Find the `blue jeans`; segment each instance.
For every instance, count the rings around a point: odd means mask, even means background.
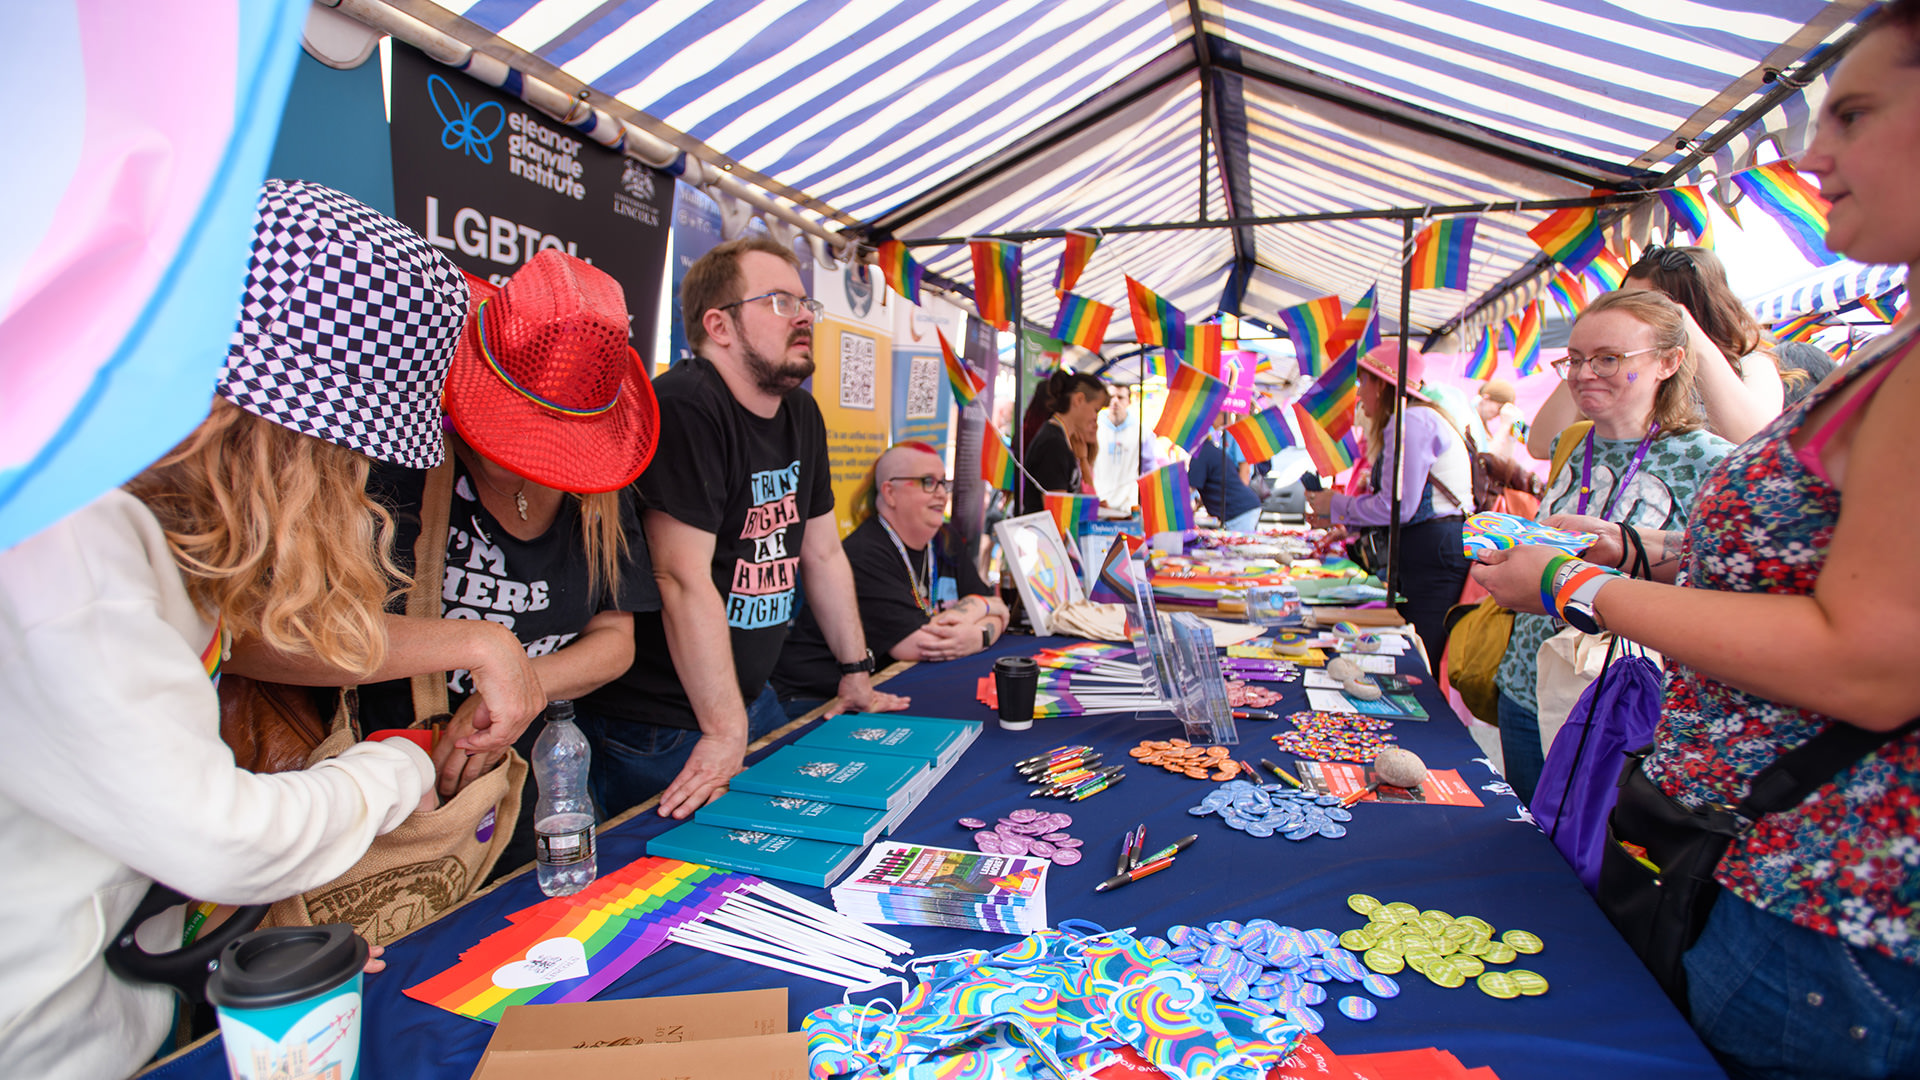
[[[606,817],[612,817],[664,791],[682,771],[700,737],[699,730],[619,720],[583,713],[576,717],[592,748],[590,783],[592,795]],[[749,743],[789,722],[769,685],[747,707]]]
[[[1498,694],[1497,715],[1505,777],[1523,803],[1531,803],[1544,768],[1544,752],[1542,748],[1538,716],[1534,710],[1513,699],[1503,691]]]
[[[1250,534],[1256,532],[1262,510],[1259,506],[1255,507],[1224,521],[1221,526],[1227,531]]]
[[[1693,1025],[1732,1077],[1775,1078],[1798,1077],[1846,1078],[1920,1075],[1920,968],[1872,950],[1850,947],[1836,937],[1801,927],[1722,891],[1699,941],[1684,955]]]

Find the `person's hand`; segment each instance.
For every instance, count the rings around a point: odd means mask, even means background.
[[[472,750],[465,748],[475,741],[478,720],[485,714],[485,705],[477,693],[464,701],[454,714],[446,729],[435,743],[431,754],[436,767],[438,797],[450,800],[469,783],[490,771],[504,760],[508,748]]]
[[[981,624],[975,620],[962,623],[940,623],[936,621],[923,627],[920,657],[923,661],[938,662],[954,659],[979,652],[983,647],[981,637]]]
[[[1594,534],[1600,538],[1580,556],[1587,561],[1610,567],[1620,567],[1625,552],[1623,526],[1595,516],[1570,514],[1554,514],[1543,520],[1542,524],[1568,532]]]
[[[662,816],[681,820],[725,792],[730,778],[742,771],[747,741],[744,726],[738,735],[703,733],[695,744],[687,763],[660,797],[658,812]]]
[[[475,690],[468,703],[478,702],[467,730],[460,737],[460,749],[478,752],[502,752],[512,745],[548,704],[539,679],[523,647],[507,628],[500,627],[497,633],[486,633],[483,660],[468,667]],[[480,621],[479,626],[498,625]]]
[[[1530,545],[1508,549],[1481,553],[1478,564],[1471,569],[1472,578],[1488,591],[1500,605],[1516,612],[1546,614],[1541,601],[1540,579],[1553,556],[1563,553],[1555,549],[1542,546]]]
[[[363,974],[373,974],[383,971],[387,966],[382,957],[384,953],[384,946],[372,945],[369,949],[369,956],[363,968]]]
[[[1305,493],[1308,523],[1323,526],[1330,524],[1330,504],[1334,493],[1329,490]]]
[[[855,672],[843,675],[839,684],[837,696],[821,718],[834,716],[846,712],[860,712],[869,713],[902,711],[910,705],[910,698],[881,692],[874,689],[867,673]]]

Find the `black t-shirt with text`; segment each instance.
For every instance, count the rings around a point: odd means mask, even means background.
[[[774,417],[762,418],[741,407],[712,363],[697,355],[681,362],[653,382],[661,413],[660,437],[653,461],[637,483],[642,505],[715,536],[712,575],[730,631],[735,670],[743,700],[749,703],[761,692],[780,652],[800,594],[799,558],[807,521],[834,509],[824,422],[811,394],[803,388],[787,393]],[[669,649],[663,619],[657,612],[635,615],[636,658],[628,673],[583,700],[586,711],[611,718],[685,728],[699,727]],[[709,658],[683,658],[688,663],[705,663]]]

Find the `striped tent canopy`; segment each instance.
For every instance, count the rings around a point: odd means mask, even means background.
[[[1867,265],[1847,261],[1816,271],[1806,277],[1749,302],[1749,308],[1761,324],[1773,325],[1802,315],[1816,313],[1831,314],[1860,299],[1881,297],[1905,285],[1907,281],[1907,266]]]

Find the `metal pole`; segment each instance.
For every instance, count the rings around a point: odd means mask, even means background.
[[[1011,284],[1010,309],[1009,313],[1015,337],[1014,366],[1014,411],[1010,425],[1013,430],[1013,451],[1018,470],[1017,483],[1018,493],[1013,502],[1016,515],[1029,512],[1025,502],[1025,493],[1030,482],[1025,476],[1024,396],[1024,340],[1021,317],[1023,283],[1017,274]],[[1020,251],[1021,245],[1015,240],[1016,252]],[[997,354],[997,336],[995,350]]]
[[[1390,467],[1391,477],[1390,482],[1391,514],[1389,528],[1387,589],[1390,604],[1399,593],[1402,524],[1401,515],[1401,470],[1404,451],[1404,428],[1406,402],[1396,397],[1394,416],[1394,450]],[[1414,236],[1414,219],[1407,218],[1403,220],[1403,242],[1401,250],[1401,289],[1399,319],[1399,344],[1397,366],[1398,395],[1407,389],[1409,350],[1410,299],[1412,270],[1410,254]]]

